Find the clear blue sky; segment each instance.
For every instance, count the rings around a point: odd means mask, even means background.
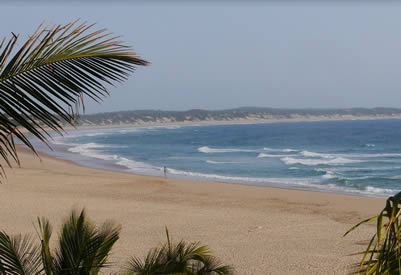
[[[78,18],[98,24],[99,28],[105,27],[117,34],[122,34],[125,41],[134,47],[141,56],[152,63],[149,67],[141,68],[124,84],[111,89],[112,95],[101,105],[87,102],[87,113],[122,110],[147,109],[181,110],[194,108],[217,109],[244,106],[295,107],[372,107],[376,106],[401,107],[401,6],[395,2],[384,4],[374,1],[366,3],[341,1],[329,4],[320,4],[316,1],[298,3],[290,1],[283,5],[277,2],[241,4],[227,1],[215,3],[208,1],[204,4],[187,4],[183,1],[168,5],[158,1],[152,4],[119,2],[105,2],[65,1],[63,5],[44,2],[38,5],[27,2],[16,4],[0,4],[2,14],[0,18],[1,36],[9,35],[11,31],[21,34],[25,39],[44,18],[49,23],[65,24]]]

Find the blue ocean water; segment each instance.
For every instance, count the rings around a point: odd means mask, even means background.
[[[148,127],[83,130],[73,131],[63,138],[56,138],[53,145],[56,149],[52,154],[89,166],[114,169],[138,174],[163,176],[162,166],[168,167],[168,177],[205,179],[206,180],[313,190],[376,196],[388,196],[401,190],[401,120],[387,120],[318,121],[308,122],[286,122],[280,123],[185,126]]]

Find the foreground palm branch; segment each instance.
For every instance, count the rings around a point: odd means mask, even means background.
[[[17,235],[12,237],[5,232],[0,232],[0,275],[90,275],[105,274],[105,268],[110,267],[117,268],[108,261],[112,248],[119,238],[121,227],[110,222],[106,222],[101,226],[95,226],[87,217],[84,209],[80,212],[72,211],[68,218],[63,222],[57,240],[51,242],[52,232],[52,226],[46,218],[38,218],[38,234],[41,242],[37,242],[28,236]],[[167,243],[150,251],[143,261],[133,256],[121,274],[137,274],[150,275],[157,274],[220,275],[233,274],[234,270],[229,266],[223,265],[211,254],[207,246],[202,246],[198,243],[188,243],[181,241],[176,244],[171,243],[167,229]]]
[[[57,25],[51,27],[41,24],[38,28],[19,49],[15,49],[19,36],[14,34],[9,40],[0,40],[0,155],[10,167],[11,159],[19,163],[14,141],[15,137],[35,152],[25,133],[30,133],[47,144],[49,136],[48,131],[51,130],[61,134],[63,130],[63,121],[73,125],[85,96],[99,102],[109,93],[103,85],[124,81],[134,70],[136,66],[149,64],[141,58],[131,49],[105,30],[88,31],[94,25],[78,24],[77,21],[63,26]]]
[[[99,227],[94,226],[91,221],[87,218],[84,209],[80,213],[73,211],[67,220],[63,223],[55,249],[50,249],[50,240],[52,233],[52,228],[49,222],[45,218],[38,219],[39,226],[39,230],[41,241],[39,245],[32,239],[27,236],[23,237],[19,235],[15,237],[10,236],[4,232],[0,232],[0,274],[45,274],[49,275],[68,274],[89,274],[94,275],[99,273],[102,268],[108,267],[108,257],[115,242],[119,239],[120,227],[108,222]]]
[[[183,240],[176,244],[171,243],[168,231],[166,229],[167,238],[167,242],[161,246],[150,250],[143,260],[133,256],[125,268],[127,272],[126,274],[139,275],[164,274],[174,274],[199,275],[203,274],[218,275],[223,275],[234,274],[233,268],[229,266],[221,264],[218,259],[211,255],[208,246],[202,246],[198,243],[187,243]]]
[[[346,235],[361,225],[373,221],[377,221],[376,232],[372,237],[365,251],[357,254],[363,255],[361,262],[358,264],[356,273],[362,272],[366,274],[401,274],[401,221],[400,217],[401,213],[401,192],[387,199],[385,208],[381,211],[379,215],[365,220],[356,225],[344,234]]]

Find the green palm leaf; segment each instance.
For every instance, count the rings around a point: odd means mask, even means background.
[[[13,274],[26,275],[37,274],[41,271],[40,252],[39,248],[29,236],[15,235],[17,236],[10,236],[4,232],[0,232],[0,274]]]
[[[355,266],[355,273],[374,274],[401,274],[401,196],[401,192],[400,192],[394,196],[389,197],[386,202],[386,205],[379,215],[363,221],[359,223],[346,232],[345,236],[360,226],[371,221],[376,221],[376,231],[373,235],[365,251],[358,253],[363,256],[360,263]]]
[[[149,251],[143,260],[137,257],[132,257],[124,269],[127,271],[125,274],[130,275],[128,274],[143,275],[158,274],[162,274],[164,267],[164,246],[160,248],[154,248]]]
[[[192,263],[192,264],[189,268],[191,274],[203,275],[207,275],[212,274],[219,275],[234,274],[234,270],[231,266],[225,265],[222,264],[216,257],[212,256],[205,256],[200,259],[198,259]]]
[[[203,274],[216,275],[225,275],[234,274],[234,270],[231,266],[223,265],[218,261],[218,259],[212,256],[208,247],[200,245],[198,242],[190,243],[181,240],[179,243],[172,243],[167,229],[166,228],[167,242],[161,246],[150,250],[143,260],[135,257],[132,257],[125,268],[127,272],[126,274],[141,275],[166,274],[205,275]]]
[[[39,238],[40,236],[41,242],[41,257],[43,268],[45,272],[45,274],[50,275],[52,275],[54,270],[54,259],[51,252],[50,245],[50,240],[52,233],[52,227],[49,222],[46,218],[38,218],[38,222],[40,233]]]
[[[88,219],[84,209],[79,214],[75,211],[72,212],[69,218],[63,225],[59,238],[57,251],[53,262],[54,270],[54,274],[98,274],[100,269],[108,266],[107,260],[113,246],[118,239],[121,228],[120,226],[116,226],[112,223],[108,222],[99,227],[94,226]]]
[[[77,21],[64,26],[58,25],[50,27],[41,24],[35,32],[18,51],[14,49],[19,37],[15,34],[7,43],[4,38],[0,43],[0,155],[9,166],[12,158],[18,163],[18,158],[14,143],[14,137],[20,140],[33,151],[35,151],[32,145],[26,137],[27,131],[47,144],[49,136],[48,131],[52,130],[62,135],[64,121],[72,125],[76,118],[85,96],[99,102],[109,93],[102,84],[111,84],[124,81],[130,73],[134,71],[136,66],[146,65],[149,63],[142,59],[130,48],[104,30],[88,32],[93,25],[81,24],[77,25]]]

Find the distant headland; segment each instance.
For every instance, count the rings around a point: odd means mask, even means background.
[[[372,119],[401,118],[401,109],[380,107],[372,108],[355,108],[321,109],[317,108],[301,109],[271,108],[261,107],[239,107],[239,108],[220,110],[209,110],[195,109],[184,111],[143,110],[122,111],[92,114],[88,115],[81,115],[77,121],[77,125],[85,127],[97,126],[117,126],[140,125],[186,124],[241,123],[273,122],[278,121],[304,121],[327,120],[347,120]]]

